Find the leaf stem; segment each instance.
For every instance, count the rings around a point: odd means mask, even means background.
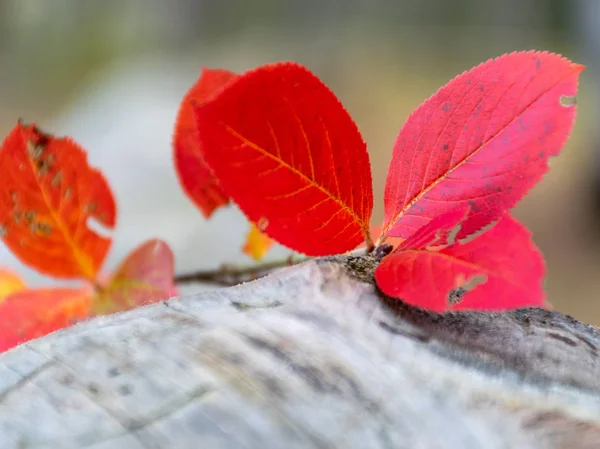
[[[284,259],[247,266],[237,267],[226,263],[219,268],[214,270],[198,271],[193,273],[178,275],[175,276],[174,280],[176,284],[194,283],[206,283],[224,286],[233,286],[245,282],[251,281],[267,275],[274,270],[285,267],[295,265],[310,259],[309,257],[300,257],[292,255]]]

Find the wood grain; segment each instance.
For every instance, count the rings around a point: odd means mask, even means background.
[[[307,262],[244,285],[186,297],[82,323],[0,355],[0,448],[91,448],[95,449],[208,448],[378,448],[468,449],[533,448],[600,448],[600,335],[597,330],[556,312],[528,309],[503,314],[467,313],[440,315],[423,312],[381,296],[371,282],[375,259],[347,256]]]

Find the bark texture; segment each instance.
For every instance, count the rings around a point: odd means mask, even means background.
[[[0,356],[0,448],[178,449],[245,448],[277,449],[314,448],[407,449],[600,448],[600,334],[597,329],[555,312],[528,308],[508,313],[468,313],[437,315],[418,310],[381,296],[372,283],[373,258],[340,257],[304,263],[241,286],[175,299],[116,315],[94,319],[18,347]]]

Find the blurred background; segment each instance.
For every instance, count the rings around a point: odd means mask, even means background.
[[[70,135],[88,150],[91,163],[105,172],[119,205],[118,227],[105,270],[110,270],[134,247],[149,237],[165,238],[176,254],[176,273],[216,267],[225,262],[250,264],[251,260],[240,251],[248,225],[235,208],[221,209],[207,222],[180,189],[171,160],[171,133],[181,98],[198,76],[201,66],[221,67],[240,72],[267,62],[295,60],[308,66],[334,90],[356,121],[370,149],[376,199],[374,223],[382,220],[383,187],[394,138],[411,110],[457,74],[489,58],[514,50],[535,49],[555,51],[588,66],[581,79],[578,117],[573,134],[560,157],[553,159],[551,172],[514,211],[530,228],[548,263],[547,291],[554,308],[600,326],[600,126],[600,0],[183,0],[0,0],[0,139],[12,129],[19,117],[57,135]],[[32,285],[50,285],[54,282],[26,268],[0,246],[0,265],[17,270]],[[289,251],[277,247],[268,258],[284,257]]]

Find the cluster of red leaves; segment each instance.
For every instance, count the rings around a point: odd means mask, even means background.
[[[61,279],[80,279],[84,285],[78,288],[27,288],[15,274],[0,270],[0,352],[27,340],[41,336],[91,316],[125,310],[140,305],[168,298],[175,293],[173,282],[173,255],[165,243],[158,240],[147,241],[131,253],[110,277],[100,276],[100,270],[111,244],[112,239],[93,230],[92,221],[108,230],[114,229],[116,218],[116,206],[111,190],[102,174],[88,165],[85,151],[70,139],[54,137],[39,131],[34,125],[26,126],[19,123],[5,139],[0,149],[0,235],[13,254],[25,264],[44,274]]]
[[[574,97],[582,67],[552,53],[515,52],[489,61],[455,78],[413,112],[399,133],[388,172],[384,198],[385,216],[383,225],[371,228],[373,197],[369,155],[358,128],[334,94],[311,72],[294,62],[266,65],[240,75],[224,70],[203,70],[199,79],[183,99],[175,127],[173,145],[175,166],[183,188],[206,218],[232,200],[246,215],[251,225],[244,251],[255,259],[261,258],[274,241],[312,257],[348,252],[363,244],[368,252],[386,241],[397,242],[396,248],[380,262],[374,276],[382,292],[416,306],[436,311],[475,309],[492,310],[545,305],[542,286],[545,264],[528,231],[507,212],[544,176],[549,156],[557,155],[567,138],[575,117]],[[83,288],[28,289],[15,274],[0,270],[0,351],[92,316],[116,312],[167,298],[175,293],[172,254],[166,243],[152,239],[134,250],[110,277],[99,274],[112,240],[93,229],[92,223],[112,231],[116,221],[116,206],[111,190],[102,174],[88,165],[85,151],[69,139],[54,137],[19,123],[0,146],[0,238],[23,263],[55,278],[83,280]],[[370,231],[377,228],[379,236],[375,243]]]
[[[545,264],[528,231],[507,212],[545,175],[548,158],[557,154],[565,143],[574,121],[576,107],[566,99],[576,96],[578,78],[584,67],[551,52],[516,52],[485,62],[453,79],[412,113],[402,128],[395,143],[385,188],[385,218],[377,244],[393,237],[403,240],[381,263],[374,274],[381,291],[414,305],[437,311],[465,309],[499,310],[517,307],[545,305],[542,286]],[[306,255],[317,256],[348,252],[364,242],[369,251],[375,246],[369,230],[373,201],[369,156],[359,130],[336,96],[314,74],[294,62],[266,65],[240,75],[224,71],[204,70],[182,105],[175,134],[174,147],[176,164],[183,187],[207,217],[218,207],[234,200],[252,223],[259,223],[260,231],[280,243]]]

